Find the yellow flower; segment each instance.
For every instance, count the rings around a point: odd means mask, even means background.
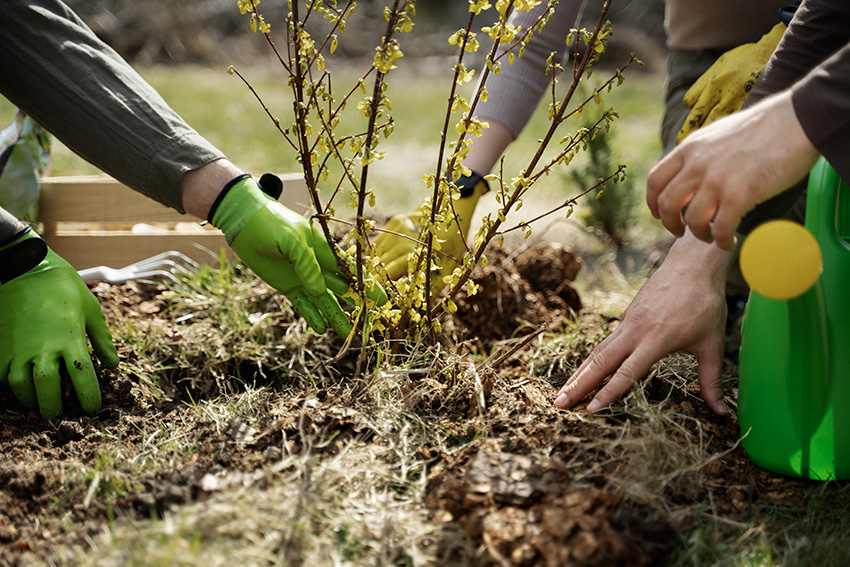
[[[481,11],[489,9],[491,5],[488,0],[470,0],[469,3],[470,4],[469,11],[475,15],[479,15]]]
[[[518,12],[529,11],[541,3],[540,1],[532,0],[514,0],[514,7]]]

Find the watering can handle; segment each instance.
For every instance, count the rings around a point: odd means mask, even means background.
[[[844,248],[839,231],[841,218],[838,213],[838,202],[839,192],[842,185],[842,180],[825,158],[821,157],[810,172],[807,193],[805,225],[817,239],[822,247],[827,246]]]

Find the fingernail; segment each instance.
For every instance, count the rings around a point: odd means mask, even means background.
[[[564,393],[560,393],[562,394],[559,394],[554,403],[555,406],[561,409],[565,409],[567,402],[567,395]]]
[[[595,412],[601,408],[601,404],[597,399],[593,399],[587,406],[587,411],[591,412]]]
[[[722,400],[718,400],[715,405],[716,410],[719,414],[724,415],[727,413],[728,409],[726,405]]]

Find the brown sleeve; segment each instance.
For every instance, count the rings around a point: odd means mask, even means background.
[[[796,114],[804,130],[813,144],[826,158],[844,180],[850,180],[850,40],[838,52],[792,87],[792,100]]]
[[[850,2],[839,0],[803,0],[787,30],[744,104],[743,109],[751,106],[771,95],[792,87],[840,51],[850,41]]]
[[[843,179],[850,179],[850,3],[842,0],[803,0],[787,30],[742,108],[747,108],[771,95],[791,88],[794,108],[804,130],[817,149],[827,158]],[[744,234],[765,220],[783,217],[805,191],[805,180],[793,187],[760,205],[744,218],[739,228]]]

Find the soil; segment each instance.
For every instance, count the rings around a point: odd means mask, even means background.
[[[599,448],[605,440],[616,441],[629,414],[558,411],[550,403],[572,369],[617,322],[584,311],[572,281],[582,266],[567,248],[547,245],[522,254],[493,253],[489,267],[475,273],[483,293],[458,303],[459,310],[448,333],[455,333],[461,351],[492,352],[498,364],[481,367],[482,395],[470,387],[454,388],[444,380],[413,373],[405,389],[407,409],[447,432],[448,443],[420,446],[418,452],[430,465],[422,502],[432,523],[457,527],[481,551],[477,565],[608,566],[664,565],[690,519],[626,495],[621,479],[634,473],[629,454]],[[149,519],[229,488],[226,483],[209,481],[263,469],[280,458],[280,431],[291,433],[289,451],[299,454],[298,429],[337,430],[340,439],[362,437],[364,443],[380,441],[365,433],[364,420],[370,411],[368,396],[356,396],[342,386],[353,368],[349,360],[338,365],[340,380],[312,393],[281,389],[273,392],[274,413],[262,414],[248,427],[236,417],[224,430],[199,417],[192,403],[176,397],[152,399],[123,365],[116,370],[102,370],[103,409],[89,416],[74,407],[72,392],[66,392],[66,417],[49,423],[21,407],[5,387],[0,392],[0,565],[51,564],[62,550],[81,549],[115,517]],[[776,506],[799,505],[813,488],[811,483],[782,478],[755,467],[738,445],[736,416],[715,417],[701,401],[693,377],[680,382],[653,378],[643,390],[648,400],[673,407],[681,417],[677,424],[683,445],[699,438],[704,459],[696,494],[681,490],[667,497],[671,506],[710,502],[715,515],[746,522],[755,501]],[[110,501],[91,497],[92,478],[82,480],[72,477],[77,464],[96,471],[107,439],[119,439],[123,455],[145,451],[147,440],[140,425],[146,422],[184,428],[195,437],[194,453],[165,471],[159,470],[132,478],[133,490],[120,492]],[[159,317],[168,321],[167,294],[157,285],[133,283],[93,287],[111,321]],[[565,352],[541,374],[539,344],[549,333],[572,325],[580,331]],[[729,366],[726,404],[735,408],[734,365]],[[125,345],[119,345],[123,360],[131,355]],[[176,337],[182,323],[169,321]]]

